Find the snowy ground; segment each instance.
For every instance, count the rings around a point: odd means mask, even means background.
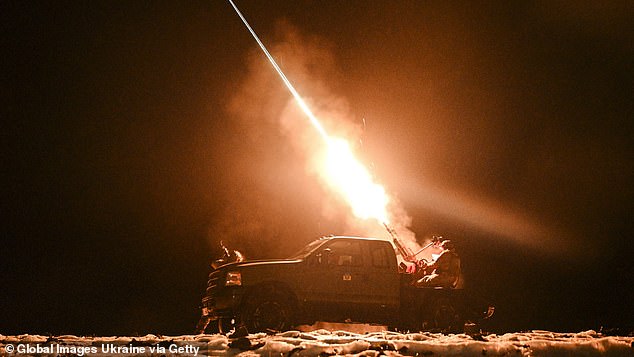
[[[320,329],[306,332],[290,331],[273,335],[252,334],[244,338],[231,339],[223,335],[202,335],[166,336],[148,335],[141,337],[80,337],[69,335],[51,337],[35,335],[0,336],[0,356],[99,356],[110,355],[129,356],[134,355],[231,356],[235,355],[246,356],[320,356],[341,355],[364,356],[580,356],[634,356],[634,337],[624,337],[604,336],[593,331],[574,333],[557,333],[545,331],[537,331],[499,335],[492,334],[472,337],[462,334],[410,333],[406,334],[384,331],[357,333],[341,330]]]

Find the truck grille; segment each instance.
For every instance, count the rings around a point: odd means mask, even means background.
[[[222,286],[222,279],[224,276],[224,272],[220,270],[215,270],[209,274],[207,286],[205,295],[202,300],[203,305],[204,307],[213,308],[214,304],[214,297],[217,293],[217,292]]]
[[[223,276],[222,272],[218,271],[215,271],[209,274],[209,275],[207,287],[207,292],[214,290],[218,287],[221,282],[221,277]]]

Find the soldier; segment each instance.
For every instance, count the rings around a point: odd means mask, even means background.
[[[456,286],[460,275],[460,259],[455,250],[454,244],[449,240],[444,240],[439,244],[442,251],[438,257],[433,262],[424,264],[423,271],[431,272],[414,282],[415,287],[431,287],[429,286],[452,288]]]
[[[242,253],[234,249],[232,254],[229,250],[224,244],[223,241],[220,241],[221,248],[223,252],[223,256],[217,259],[210,264],[214,270],[223,265],[234,262],[241,262],[245,260],[245,259]]]

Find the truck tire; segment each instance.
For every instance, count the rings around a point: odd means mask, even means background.
[[[233,319],[229,318],[219,318],[215,327],[217,331],[221,334],[225,335],[229,333],[236,328],[236,326]]]
[[[459,312],[450,298],[442,297],[436,300],[432,306],[429,326],[434,330],[447,333],[448,332],[461,332],[463,328],[464,322],[461,317]]]
[[[284,331],[289,329],[292,325],[292,307],[291,300],[279,291],[274,293],[268,293],[261,296],[255,297],[248,304],[243,315],[243,322],[249,333],[279,331]]]

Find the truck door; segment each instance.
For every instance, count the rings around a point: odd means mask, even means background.
[[[306,288],[310,294],[308,298],[315,309],[326,314],[333,313],[338,321],[343,316],[343,318],[358,319],[358,304],[364,301],[367,284],[363,278],[365,268],[360,241],[341,239],[333,239],[315,252],[315,256],[318,261],[305,275]]]
[[[390,319],[397,312],[400,301],[400,278],[398,272],[397,263],[393,247],[389,242],[373,241],[369,241],[365,246],[370,251],[365,256],[369,258],[368,267],[365,273],[362,277],[366,285],[365,291],[366,295],[364,299],[367,305],[367,311],[377,318],[385,318]]]

